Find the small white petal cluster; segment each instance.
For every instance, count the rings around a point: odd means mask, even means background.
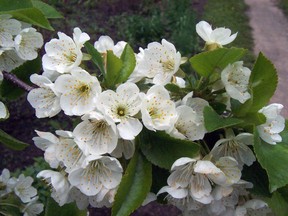
[[[90,39],[90,38],[86,33],[82,33],[79,28],[75,28],[73,34],[73,39],[60,31],[58,34],[59,39],[53,39],[49,42],[45,44],[45,49],[46,53],[42,59],[43,68],[61,73],[70,72],[74,68],[78,67],[82,60],[83,55],[81,49],[84,43]]]
[[[143,78],[147,78],[152,79],[152,84],[164,85],[170,82],[173,76],[178,70],[180,66],[181,62],[181,55],[176,49],[173,44],[163,39],[161,43],[155,42],[150,43],[146,49],[140,49],[140,52],[137,57],[137,65],[134,71],[130,76],[129,81],[133,82],[137,82]]]
[[[10,175],[10,171],[7,169],[3,169],[1,174],[0,177],[0,186],[1,184],[0,193],[0,203],[6,204],[9,205],[7,198],[8,196],[14,200],[14,201],[19,200],[19,206],[17,206],[21,212],[28,216],[32,215],[35,216],[39,214],[43,211],[44,206],[42,203],[38,202],[37,191],[32,185],[33,181],[34,181],[32,177],[29,176],[25,177],[22,173],[18,178],[12,177]]]
[[[221,80],[223,84],[228,95],[232,98],[237,100],[241,103],[243,103],[252,97],[248,91],[248,88],[249,80],[251,72],[247,67],[243,67],[243,63],[244,62],[240,61],[232,64],[229,64],[221,73]]]
[[[283,104],[273,103],[260,109],[258,112],[263,114],[266,118],[266,122],[263,124],[257,126],[257,129],[259,133],[259,136],[266,142],[274,145],[282,141],[282,137],[279,133],[283,131],[285,127],[285,118],[279,114],[283,108]]]
[[[253,135],[249,133],[241,133],[236,136],[235,135],[232,129],[227,129],[226,132],[226,137],[218,140],[211,151],[211,153],[215,159],[219,159],[221,157],[226,156],[230,156],[236,159],[238,163],[241,170],[244,164],[248,166],[252,165],[252,164],[256,159],[252,150],[247,146],[252,145],[253,145]]]
[[[37,51],[43,46],[43,38],[41,34],[31,27],[25,27],[28,25],[23,24],[19,21],[15,19],[12,19],[10,15],[0,15],[0,70],[3,71],[9,72],[19,66],[26,61],[36,59],[38,55]]]
[[[222,28],[216,28],[213,30],[211,25],[205,21],[201,21],[197,24],[196,25],[196,31],[199,36],[206,42],[206,46],[216,45],[214,46],[217,47],[221,47],[230,43],[236,39],[237,33],[231,35],[231,31],[230,29],[221,27]]]
[[[243,206],[243,199],[247,199],[249,192],[245,189],[253,187],[251,183],[241,180],[241,172],[237,166],[237,163],[235,159],[231,157],[223,157],[214,163],[210,161],[191,158],[181,158],[175,161],[171,169],[172,172],[167,181],[168,185],[163,187],[157,194],[168,193],[166,197],[169,203],[174,205],[182,211],[183,215],[194,215],[217,216],[227,215],[236,216],[249,215],[253,212],[256,215],[266,215],[271,212],[266,203],[260,200],[253,199],[247,201]]]
[[[6,119],[9,115],[8,111],[6,107],[3,103],[3,102],[0,101],[0,119]]]
[[[229,157],[222,157],[214,164],[213,162],[206,160],[199,160],[191,158],[181,158],[175,161],[171,169],[172,172],[167,181],[168,185],[162,188],[157,194],[167,192],[171,196],[176,199],[191,199],[195,202],[203,204],[208,204],[213,201],[212,190],[212,185],[229,186],[240,181],[241,173],[237,166],[237,162],[233,158]]]
[[[100,53],[103,55],[104,55],[108,52],[106,51],[111,51],[118,57],[120,57],[123,52],[124,49],[127,43],[124,41],[119,41],[115,46],[114,42],[109,36],[105,35],[106,36],[100,36],[98,40],[94,44],[95,49]]]

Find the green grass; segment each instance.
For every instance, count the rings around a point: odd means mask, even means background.
[[[280,0],[278,4],[278,5],[284,12],[287,17],[288,15],[288,0]]]
[[[146,48],[148,43],[155,41],[159,42],[164,38],[174,44],[177,50],[179,50],[181,54],[185,56],[193,54],[199,51],[198,38],[195,30],[196,18],[192,6],[192,0],[183,0],[179,1],[175,0],[164,0],[159,2],[152,0],[144,0],[141,7],[142,11],[138,11],[129,14],[125,13],[111,18],[109,21],[119,28],[118,35],[132,45],[134,48],[139,47]]]
[[[247,66],[252,66],[253,62],[255,61],[255,57],[252,52],[253,52],[253,46],[254,46],[251,32],[251,28],[249,25],[249,20],[246,14],[247,7],[243,0],[208,0],[206,6],[205,4],[204,13],[202,19],[208,22],[213,25],[213,28],[218,27],[223,27],[230,28],[233,33],[238,32],[237,37],[233,43],[228,45],[231,46],[239,47],[248,49],[249,51],[243,60]]]

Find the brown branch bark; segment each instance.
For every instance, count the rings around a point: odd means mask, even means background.
[[[15,75],[14,74],[3,71],[3,75],[4,79],[5,79],[11,82],[17,86],[28,92],[32,90],[34,88],[21,80]]]

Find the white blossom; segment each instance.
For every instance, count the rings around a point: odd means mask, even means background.
[[[230,43],[236,39],[237,33],[231,35],[231,30],[227,28],[217,28],[213,30],[211,25],[205,21],[200,21],[200,22],[196,24],[196,31],[199,36],[206,42],[206,46],[213,45],[214,45],[217,47],[221,47]]]
[[[213,199],[212,194],[211,196],[212,188],[210,178],[212,176],[219,182],[218,178],[223,178],[223,172],[218,168],[211,162],[206,160],[198,160],[184,157],[176,160],[172,166],[171,170],[172,172],[167,181],[168,185],[162,188],[158,193],[168,192],[172,197],[178,199],[182,199],[186,197],[190,197],[194,200],[201,203],[206,204],[210,203]]]
[[[37,58],[38,55],[37,50],[40,49],[43,45],[43,38],[41,34],[42,33],[37,32],[36,29],[32,28],[24,28],[15,38],[15,42],[14,40],[15,45],[15,49],[19,57],[24,60],[32,60],[36,58]]]
[[[75,141],[75,138],[72,132],[68,131],[63,131],[59,130],[55,132],[59,137],[59,141],[55,146],[55,153],[54,153],[56,157],[59,162],[66,167],[65,171],[69,173],[75,169],[76,169],[81,166],[86,157],[84,153],[79,147]]]
[[[134,140],[125,140],[120,138],[118,141],[116,148],[110,153],[110,155],[117,158],[121,158],[123,155],[126,160],[130,159],[134,155],[135,149],[135,145]]]
[[[82,119],[83,121],[75,127],[73,133],[75,137],[75,141],[82,150],[86,155],[91,154],[99,155],[107,153],[111,153],[116,147],[118,139],[118,136],[116,126],[113,120],[109,116],[105,117],[101,114],[96,112],[91,112],[83,116]]]
[[[215,183],[223,186],[227,186],[232,185],[238,182],[240,182],[239,181],[241,177],[241,171],[239,168],[238,163],[234,158],[227,156],[226,157],[222,157],[218,159],[215,163],[216,167],[218,167],[222,172],[221,174],[215,175],[208,175],[210,179],[214,181]]]
[[[271,210],[265,202],[261,200],[255,199],[253,199],[248,201],[241,206],[236,207],[235,216],[251,216],[249,215],[258,216],[262,216],[269,215],[273,212]]]
[[[279,133],[283,131],[285,127],[285,118],[279,114],[283,108],[282,104],[273,103],[260,109],[258,112],[263,114],[266,118],[266,122],[263,124],[257,126],[257,129],[259,133],[259,136],[266,142],[273,145],[277,143],[282,141],[282,137]]]
[[[32,140],[33,140],[35,145],[43,151],[45,151],[44,156],[45,161],[49,164],[51,168],[56,168],[58,167],[60,162],[58,158],[56,153],[57,151],[56,147],[59,142],[59,140],[56,136],[49,132],[44,132],[35,130],[38,136],[39,137],[33,137]]]
[[[89,202],[92,207],[100,208],[105,207],[109,208],[110,206],[111,208],[114,201],[114,198],[118,188],[109,189],[103,188],[98,194],[94,196],[90,196],[89,198]]]
[[[25,214],[22,215],[24,216],[35,216],[40,214],[44,209],[44,205],[42,203],[36,202],[38,201],[38,197],[36,197],[32,199],[32,201],[26,204],[23,210],[20,211]]]
[[[204,134],[202,129],[203,125],[199,116],[191,107],[185,105],[181,105],[176,108],[178,118],[171,131],[168,131],[169,134],[174,137],[181,139],[188,139],[193,141],[196,140],[200,139],[204,137]]]
[[[107,90],[101,93],[98,99],[98,104],[97,108],[103,113],[108,116],[112,118],[114,122],[118,123],[117,128],[119,132],[120,137],[127,140],[131,140],[135,138],[141,131],[143,127],[141,123],[138,119],[133,117],[140,111],[142,100],[140,96],[139,88],[133,83],[128,82],[123,84],[119,85],[115,92],[111,90]]]
[[[154,84],[164,85],[170,82],[173,76],[178,70],[181,63],[181,53],[177,52],[173,44],[169,42],[164,39],[162,39],[161,43],[155,42],[148,44],[148,47],[141,52],[141,57],[136,58],[138,62],[135,71],[131,74],[132,80],[139,80],[143,77],[152,78]]]
[[[1,184],[0,193],[0,197],[4,196],[12,191],[13,191],[14,188],[17,182],[17,179],[10,176],[10,171],[8,169],[4,168],[0,176],[0,186]]]
[[[121,53],[122,54],[127,43],[123,41],[119,41],[115,46],[114,42],[109,36],[105,35],[106,36],[100,36],[98,40],[94,44],[95,49],[99,52],[103,54],[106,54],[108,50],[113,51],[113,52],[117,57],[121,57]]]
[[[110,157],[106,156],[102,156],[90,155],[84,161],[81,167],[75,169],[69,174],[68,178],[71,184],[72,185],[80,189],[80,191],[88,196],[94,196],[99,193],[103,190],[108,189],[112,189],[118,186],[121,180],[122,176],[122,172],[123,170],[121,165],[117,159]]]
[[[192,97],[194,92],[190,92],[184,97],[177,108],[177,112],[178,112],[179,117],[175,125],[179,128],[177,133],[175,129],[173,133],[172,131],[173,136],[180,138],[182,134],[179,134],[179,130],[185,131],[185,126],[189,127],[189,130],[186,131],[185,137],[191,140],[198,140],[203,139],[205,134],[207,131],[205,127],[204,120],[204,116],[203,111],[206,106],[209,106],[209,103],[205,100],[201,98],[196,97]],[[190,115],[185,118],[185,111],[189,112]],[[192,110],[187,108],[186,106],[187,106],[193,109]],[[178,108],[179,106],[180,107],[183,106],[186,108]]]
[[[11,71],[24,63],[24,60],[19,57],[15,51],[15,50],[8,48],[10,49],[1,48],[0,46],[0,71],[2,71],[11,72]]]
[[[32,186],[33,180],[33,178],[29,176],[27,177],[25,177],[22,173],[18,178],[17,182],[14,189],[15,194],[20,198],[23,203],[26,203],[31,201],[33,197],[35,197],[37,194],[37,190]]]
[[[50,170],[43,170],[37,174],[37,178],[43,178],[50,186],[51,184],[52,190],[51,197],[60,205],[58,206],[62,206],[65,204],[69,202],[70,183],[68,181],[67,177],[65,177],[62,173]]]
[[[18,34],[21,30],[21,23],[17,20],[13,19],[9,19],[12,17],[9,15],[0,15],[0,46],[5,47],[13,47],[14,45],[13,36]]]
[[[237,100],[241,103],[243,103],[252,97],[248,91],[249,80],[251,72],[249,68],[245,67],[243,67],[243,61],[239,61],[232,64],[229,64],[221,73],[221,80],[225,87],[227,94],[232,98]]]
[[[45,49],[46,53],[42,59],[42,63],[44,68],[50,70],[54,70],[60,73],[70,72],[74,68],[78,67],[82,60],[83,55],[81,49],[84,43],[90,39],[90,38],[86,33],[82,33],[79,28],[74,28],[73,39],[62,32],[58,32],[59,39],[53,39],[49,42],[45,44]]]
[[[74,187],[73,187],[70,189],[69,196],[73,202],[74,201],[75,201],[77,206],[80,210],[84,210],[87,209],[87,208],[89,204],[89,197],[82,193],[78,188]]]
[[[173,127],[173,126],[177,119],[177,113],[175,107],[175,103],[171,100],[170,99],[169,92],[161,85],[154,85],[149,89],[147,93],[143,99],[143,102],[141,108],[142,117],[143,123],[147,129],[155,131],[158,130],[168,130]]]
[[[235,158],[241,168],[245,163],[248,166],[252,165],[252,164],[256,159],[254,155],[252,150],[247,146],[249,145],[253,145],[253,135],[249,133],[241,133],[236,136],[235,135],[232,129],[227,129],[226,132],[226,137],[221,139],[216,142],[212,150],[211,149],[211,153],[215,159],[219,159],[221,157],[226,156],[230,156],[234,158]]]
[[[27,96],[27,99],[33,108],[35,108],[37,118],[39,118],[52,117],[56,115],[61,111],[60,102],[60,93],[55,90],[55,85],[49,79],[42,75],[34,74],[30,76],[30,78],[31,82],[39,86],[39,88],[35,88],[30,91]]]
[[[66,74],[59,76],[55,82],[55,90],[61,93],[60,100],[60,105],[66,115],[82,115],[87,113],[91,111],[95,108],[97,98],[101,91],[101,87],[99,82],[96,77],[91,75],[86,71],[80,68],[76,68],[71,71],[71,74]]]
[[[3,102],[0,101],[0,119],[6,119],[9,115],[8,111],[6,107],[3,103]]]

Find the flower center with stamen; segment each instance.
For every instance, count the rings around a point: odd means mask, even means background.
[[[173,60],[169,59],[168,60],[164,62],[160,61],[160,62],[162,65],[163,71],[165,72],[169,72],[173,71],[175,66],[175,62]]]
[[[76,61],[77,57],[76,53],[72,52],[71,53],[70,52],[68,56],[68,54],[64,54],[65,58],[70,62],[74,63]]]
[[[118,107],[117,110],[117,115],[120,117],[122,117],[126,115],[126,111],[124,107]]]
[[[107,127],[107,123],[105,121],[101,120],[95,120],[91,121],[92,125],[93,123],[94,129],[93,133],[98,133],[100,131],[104,131]]]

